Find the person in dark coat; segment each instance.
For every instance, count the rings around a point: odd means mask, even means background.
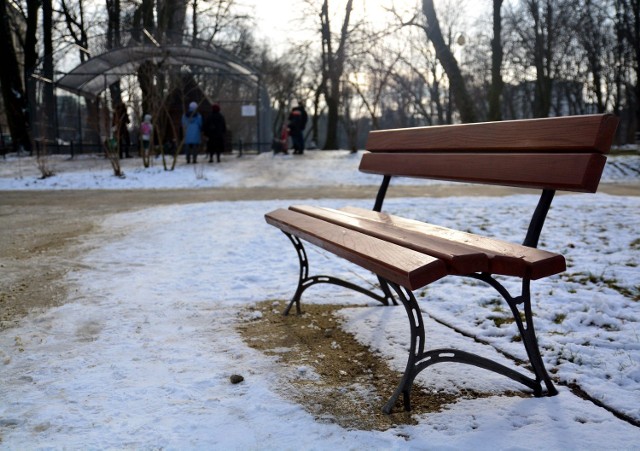
[[[208,140],[207,145],[207,149],[209,156],[209,163],[213,162],[213,156],[216,155],[216,159],[218,163],[221,161],[220,156],[224,150],[226,131],[226,122],[224,117],[220,111],[220,106],[217,104],[213,104],[211,114],[206,119],[203,127],[203,131]]]
[[[293,108],[289,116],[289,130],[294,150],[294,154],[303,154],[304,150],[304,132],[308,120],[308,116],[302,104],[300,104]]]

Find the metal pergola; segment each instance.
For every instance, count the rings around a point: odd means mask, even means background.
[[[224,101],[229,105],[237,104],[244,111],[254,112],[250,119],[256,122],[251,127],[254,132],[253,144],[258,151],[267,149],[271,141],[271,109],[268,93],[257,70],[242,61],[226,50],[202,41],[191,41],[191,45],[172,43],[160,44],[154,38],[139,42],[132,39],[128,45],[107,50],[100,54],[91,57],[68,72],[60,73],[53,82],[54,87],[95,101],[115,83],[125,77],[136,74],[143,64],[152,65],[156,70],[177,72],[186,70],[191,74],[232,79],[246,87],[243,94],[235,98],[228,98]],[[47,114],[49,125],[58,128],[59,121],[56,114],[55,121],[51,121],[51,114]],[[39,84],[43,81],[35,74],[34,78]],[[59,129],[54,134],[59,138]],[[39,111],[32,107],[32,111]]]

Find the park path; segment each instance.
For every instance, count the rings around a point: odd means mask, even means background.
[[[377,191],[377,186],[326,186],[309,188],[222,188],[188,189],[102,190],[0,191],[0,228],[2,235],[0,242],[0,265],[3,277],[0,281],[0,329],[11,327],[31,310],[48,308],[63,303],[66,298],[65,273],[74,269],[78,248],[75,244],[90,233],[108,215],[145,208],[164,205],[220,201],[268,200],[283,199],[283,206],[287,205],[287,200],[318,199],[371,199],[372,205]],[[534,191],[512,189],[503,187],[444,184],[427,186],[392,186],[387,197],[501,196]],[[627,184],[601,184],[599,191],[613,195],[640,196],[640,183]]]

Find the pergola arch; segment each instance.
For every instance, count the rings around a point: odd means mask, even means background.
[[[265,89],[261,86],[258,72],[251,67],[239,61],[228,52],[216,47],[201,48],[179,44],[154,45],[139,43],[109,50],[82,63],[56,81],[57,86],[74,93],[87,96],[97,96],[109,86],[124,76],[134,74],[143,62],[151,62],[158,67],[167,66],[192,66],[209,67],[228,74],[245,77],[247,81],[253,84],[259,89]]]
[[[239,85],[245,86],[237,99],[226,98],[227,113],[234,117],[242,118],[242,122],[256,121],[250,128],[252,137],[238,135],[239,139],[252,143],[254,148],[259,151],[267,149],[271,141],[271,105],[266,87],[262,82],[261,73],[224,49],[210,44],[205,41],[190,40],[191,45],[179,43],[159,43],[152,39],[139,40],[131,39],[127,45],[106,50],[77,65],[70,71],[59,74],[53,82],[55,87],[95,101],[112,85],[124,77],[135,75],[143,64],[152,66],[155,71],[188,74],[207,79],[212,76],[231,80]],[[255,110],[255,116],[247,116],[247,110],[249,115]],[[210,101],[219,101],[216,97]]]

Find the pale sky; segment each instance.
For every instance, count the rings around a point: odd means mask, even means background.
[[[299,41],[309,37],[310,33],[316,33],[315,26],[317,20],[312,24],[305,26],[301,24],[301,20],[307,7],[303,0],[241,0],[242,4],[246,5],[256,18],[258,35],[269,41],[277,53],[281,53],[286,49],[288,40]],[[360,14],[364,7],[366,16],[371,19],[380,18],[374,22],[382,22],[389,16],[385,9],[395,5],[399,11],[422,3],[415,0],[355,0],[354,5],[354,14]],[[491,8],[491,2],[487,0],[457,0],[463,8],[469,18],[476,18],[482,9]],[[342,15],[346,0],[331,0],[329,10]],[[435,0],[436,9],[447,1],[455,3],[456,0]],[[323,0],[314,0],[318,5],[318,10]],[[308,18],[313,21],[316,18]]]

